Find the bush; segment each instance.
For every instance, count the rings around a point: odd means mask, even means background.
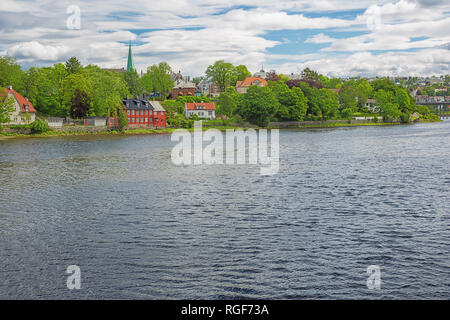
[[[122,108],[119,112],[118,123],[120,131],[123,131],[126,126],[128,125],[128,121],[127,116],[124,109],[123,111]]]
[[[51,130],[48,124],[45,120],[38,118],[30,125],[31,133],[34,134],[44,133],[50,131],[52,131]]]
[[[353,115],[353,110],[350,108],[346,108],[341,111],[341,116],[345,119],[351,119],[351,118]]]
[[[410,121],[411,115],[408,113],[403,113],[400,115],[400,119],[401,123],[409,123]]]
[[[415,107],[415,111],[420,114],[423,115],[427,115],[431,113],[430,109],[428,108],[430,107],[418,105]]]

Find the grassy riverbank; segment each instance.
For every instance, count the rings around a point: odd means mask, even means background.
[[[0,139],[2,140],[10,138],[41,138],[48,137],[71,136],[110,136],[142,135],[165,134],[171,134],[178,128],[148,129],[130,129],[122,131],[115,130],[95,131],[85,130],[87,131],[59,130],[52,130],[44,133],[34,134],[30,134],[15,132],[0,131]],[[385,126],[402,125],[402,123],[386,123],[382,122],[374,123],[328,123],[318,122],[315,124],[305,124],[297,126],[282,128],[283,129],[302,129],[325,128],[353,127],[364,126]],[[223,131],[229,129],[246,129],[245,127],[231,126],[203,126],[203,130],[215,129]],[[441,120],[437,121],[431,120],[424,120],[415,123],[441,122]],[[279,127],[270,127],[267,129],[276,129]],[[187,131],[191,132],[195,129],[191,128]]]
[[[32,134],[19,133],[15,132],[10,132],[0,131],[0,139],[17,138],[40,138],[49,137],[72,136],[115,136],[138,135],[170,134],[174,132],[178,128],[149,129],[130,129],[122,131],[115,130],[95,131],[87,131],[53,130],[44,133]],[[236,129],[239,127],[229,126],[212,126],[208,127],[203,127],[203,131],[211,129],[215,129],[223,131],[229,129]],[[195,128],[190,128],[185,130],[192,132]]]

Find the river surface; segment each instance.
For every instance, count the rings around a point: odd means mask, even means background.
[[[102,136],[11,139],[0,141],[0,299],[351,299],[450,299],[450,121],[440,123],[382,127],[360,127],[280,132],[280,170],[276,176],[260,176],[259,166],[174,166],[171,161],[171,150],[175,144],[168,135],[109,137]],[[68,265],[78,265],[81,271],[81,290],[69,290],[66,285]],[[381,290],[369,290],[366,284],[370,264],[381,267]]]

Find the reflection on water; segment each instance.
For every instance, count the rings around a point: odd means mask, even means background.
[[[168,136],[98,137],[73,137],[0,141],[0,298],[171,298],[216,299],[251,298],[295,299],[308,298],[450,298],[450,230],[448,200],[450,196],[450,122],[407,126],[304,130],[280,132],[280,173],[274,176],[261,177],[256,166],[216,166],[174,167],[169,159],[173,144]],[[73,264],[81,266],[82,290],[70,292],[66,286],[66,267]],[[381,265],[382,287],[380,291],[369,291],[366,286],[368,265]]]

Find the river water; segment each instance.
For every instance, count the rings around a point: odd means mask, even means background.
[[[173,166],[170,155],[174,144],[169,135],[8,139],[0,142],[0,298],[5,299],[255,299],[432,299],[450,299],[450,121],[440,123],[385,127],[362,127],[280,131],[280,172],[273,176],[260,176],[259,168],[254,166]],[[367,267],[375,264],[381,268],[381,290],[369,290],[366,285]],[[78,265],[81,271],[81,290],[69,290],[66,285],[68,265]]]

